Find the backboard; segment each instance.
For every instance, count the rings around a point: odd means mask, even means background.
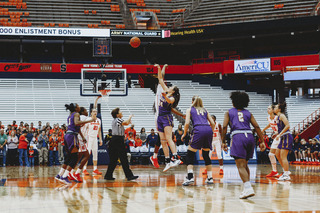
[[[100,96],[99,90],[105,90],[103,89],[111,90],[110,96],[126,96],[128,93],[127,78],[126,73],[126,69],[106,68],[83,68],[81,71],[80,96]]]

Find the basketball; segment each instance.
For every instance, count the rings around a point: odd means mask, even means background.
[[[134,48],[138,48],[140,46],[141,42],[141,40],[137,37],[132,37],[130,40],[130,45]]]

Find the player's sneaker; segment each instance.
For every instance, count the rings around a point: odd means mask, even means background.
[[[181,161],[182,160],[176,159],[171,162],[172,163],[172,167],[176,167],[176,166],[180,165]]]
[[[194,183],[194,178],[189,179],[187,178],[186,178],[182,185],[184,186],[188,186]]]
[[[291,180],[290,176],[288,175],[283,174],[283,175],[278,178],[279,181],[286,181]]]
[[[63,176],[61,179],[63,183],[67,184],[68,185],[72,184],[68,178],[68,177],[63,178]]]
[[[68,176],[68,179],[71,181],[76,181],[76,180],[73,174],[70,172]]]
[[[207,169],[205,169],[204,172],[202,172],[203,175],[207,175]]]
[[[172,162],[168,163],[166,163],[166,165],[163,171],[164,172],[168,171],[172,166]]]
[[[244,189],[244,191],[240,194],[239,198],[241,199],[245,199],[251,197],[255,195],[255,193],[252,187],[248,189]]]
[[[279,176],[278,172],[272,171],[267,175],[265,176],[268,177],[275,177]]]
[[[60,175],[58,174],[59,175],[55,176],[55,179],[61,182],[62,182]]]
[[[97,169],[92,172],[97,175],[101,175],[102,173]]]
[[[73,175],[75,179],[78,183],[82,183],[83,181],[81,177],[80,178],[80,173],[76,174]]]
[[[86,175],[90,175],[86,169],[84,171],[83,169],[83,174]]]
[[[219,171],[219,175],[223,175],[224,173],[223,169],[220,169]]]
[[[150,160],[154,167],[159,168],[160,167],[158,161],[158,159],[157,158],[153,158],[153,155],[152,157],[151,155]]]
[[[205,182],[208,184],[213,184],[214,182],[213,183],[213,178],[211,177],[212,178],[207,178]]]

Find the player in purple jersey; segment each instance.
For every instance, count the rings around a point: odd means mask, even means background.
[[[248,94],[244,92],[232,92],[230,97],[234,108],[232,108],[226,112],[223,125],[222,142],[225,144],[222,146],[226,147],[225,140],[226,135],[228,126],[229,125],[231,129],[231,136],[230,155],[235,159],[236,165],[238,169],[239,174],[244,184],[244,189],[239,198],[243,199],[256,195],[251,185],[250,180],[250,172],[248,167],[248,163],[249,159],[253,157],[255,146],[255,140],[250,127],[250,122],[258,134],[260,141],[260,147],[261,151],[265,151],[265,146],[262,133],[260,128],[258,124],[253,116],[249,111],[243,108],[248,106],[250,100]]]
[[[178,159],[176,147],[172,139],[173,117],[171,113],[172,108],[174,108],[178,105],[180,98],[179,88],[176,86],[171,86],[169,89],[164,82],[162,72],[159,65],[155,65],[158,69],[158,77],[159,83],[164,91],[160,97],[159,108],[157,122],[157,126],[160,138],[164,153],[165,157],[165,161],[166,165],[163,171],[165,172],[174,166],[178,166],[182,162]],[[171,162],[170,158],[168,145],[169,145],[173,155],[173,161]]]
[[[188,174],[184,183],[182,185],[187,186],[194,183],[193,168],[195,154],[198,150],[202,149],[202,153],[205,163],[207,171],[207,178],[206,183],[213,184],[212,171],[211,160],[209,156],[209,153],[212,148],[212,144],[213,130],[215,126],[215,123],[210,115],[207,111],[203,106],[202,99],[198,96],[194,96],[192,99],[192,104],[191,108],[187,109],[186,114],[186,120],[184,128],[184,133],[181,138],[183,141],[189,128],[190,120],[192,121],[193,125],[193,129],[191,139],[189,143],[187,154],[187,168]]]
[[[274,112],[277,114],[278,118],[278,122],[277,122],[279,134],[276,136],[276,140],[280,140],[277,151],[276,152],[277,159],[278,159],[284,171],[282,176],[280,176],[278,180],[284,181],[287,180],[291,180],[290,176],[289,165],[287,158],[287,156],[290,150],[292,150],[293,142],[293,137],[289,131],[290,127],[289,121],[287,119],[284,113],[285,113],[286,107],[286,103],[282,103],[284,104],[279,104],[275,106]]]
[[[69,173],[76,165],[78,158],[78,150],[79,146],[78,141],[78,134],[80,134],[83,139],[83,141],[86,141],[85,137],[82,134],[80,130],[80,126],[87,123],[95,121],[97,119],[94,117],[87,121],[80,121],[80,115],[79,113],[80,109],[79,105],[75,103],[71,103],[70,105],[67,104],[65,105],[66,109],[70,111],[70,115],[68,117],[68,129],[65,135],[64,140],[65,145],[67,153],[66,157],[65,155],[65,160],[58,175],[55,178],[60,181],[64,183],[69,184],[71,183],[68,178]]]

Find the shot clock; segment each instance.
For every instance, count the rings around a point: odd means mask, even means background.
[[[112,48],[111,39],[109,38],[94,38],[93,41],[93,57],[111,57],[112,55],[111,46]]]

